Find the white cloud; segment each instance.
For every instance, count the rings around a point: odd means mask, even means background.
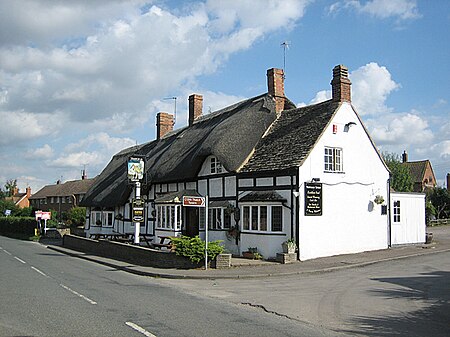
[[[41,114],[35,114],[23,111],[0,111],[0,120],[2,121],[0,124],[0,144],[2,145],[23,143],[28,142],[36,138],[58,133],[64,122],[65,116],[59,112],[52,114],[47,113]]]
[[[386,67],[378,65],[377,63],[372,62],[353,71],[349,76],[352,82],[352,101],[358,111],[361,115],[370,115],[388,112],[391,110],[386,106],[385,102],[389,94],[398,89],[400,85],[393,81],[389,72]]]
[[[28,150],[25,154],[26,158],[33,159],[48,159],[52,157],[54,152],[52,148],[49,144],[46,144],[41,147],[32,150]]]
[[[434,138],[432,131],[429,127],[428,122],[417,114],[411,113],[407,113],[405,114],[392,114],[388,116],[386,114],[382,119],[372,120],[368,120],[367,124],[370,130],[371,128],[370,134],[378,145],[394,144],[398,145],[403,144],[408,144],[408,147],[416,147],[425,144],[429,144]],[[414,138],[410,136],[414,134]]]
[[[83,151],[79,152],[73,153],[61,156],[54,160],[48,162],[49,167],[71,167],[75,168],[82,167],[83,164],[96,165],[103,164],[103,157],[100,153],[94,152],[88,152]]]
[[[321,90],[323,91],[319,91],[316,95],[309,103],[310,104],[314,104],[322,102],[328,100],[332,98],[332,94],[331,90]],[[306,104],[301,104],[304,105]]]
[[[416,19],[421,17],[415,0],[375,0],[367,1],[364,3],[358,0],[345,0],[333,3],[328,9],[329,13],[335,13],[347,9],[353,9],[360,13],[364,13],[379,19],[395,18],[398,20],[407,20]]]

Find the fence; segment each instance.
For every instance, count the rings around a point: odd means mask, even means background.
[[[450,225],[450,219],[437,219],[435,220],[430,220],[428,226],[432,227],[435,226]]]

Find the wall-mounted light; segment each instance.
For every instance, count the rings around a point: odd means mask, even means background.
[[[294,191],[293,193],[294,197],[298,198],[299,196],[299,192],[298,191]]]
[[[320,178],[312,178],[312,182],[320,182]]]
[[[348,132],[351,126],[356,125],[356,123],[354,122],[349,122],[345,124],[344,128],[344,132]]]

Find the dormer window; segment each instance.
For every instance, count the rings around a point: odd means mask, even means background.
[[[211,157],[210,160],[210,172],[211,174],[215,174],[222,173],[223,170],[221,162],[215,157]]]

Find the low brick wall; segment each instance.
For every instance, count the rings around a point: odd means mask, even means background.
[[[185,269],[199,268],[203,264],[193,264],[189,259],[179,256],[172,252],[167,252],[129,244],[105,240],[95,240],[72,235],[64,235],[63,240],[63,246],[67,248],[103,257],[115,259],[137,265],[160,268]]]

